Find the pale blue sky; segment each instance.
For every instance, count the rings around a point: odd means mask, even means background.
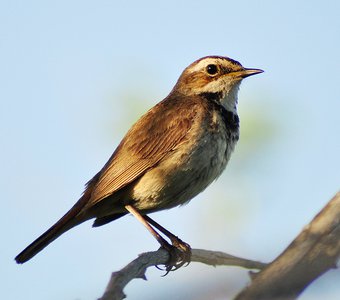
[[[340,124],[339,120],[340,104],[340,34],[339,1],[174,1],[163,3],[155,1],[132,2],[128,1],[1,1],[0,6],[0,115],[2,204],[1,233],[3,243],[0,253],[2,292],[3,299],[96,299],[103,291],[112,271],[119,269],[139,253],[157,249],[158,245],[133,218],[128,217],[98,229],[91,229],[90,222],[77,227],[57,240],[27,264],[19,266],[14,263],[14,256],[50,226],[72,206],[82,192],[84,184],[102,167],[130,125],[144,111],[167,95],[183,69],[194,60],[205,55],[226,55],[240,61],[244,66],[264,69],[265,73],[248,79],[242,84],[239,97],[241,126],[249,131],[252,127],[251,118],[264,123],[255,129],[270,133],[270,137],[261,137],[262,132],[251,142],[244,134],[225,174],[205,192],[185,207],[155,214],[154,218],[195,247],[218,250],[267,262],[279,254],[340,187]],[[247,272],[236,268],[216,268],[192,264],[163,278],[157,269],[148,271],[149,281],[134,281],[126,291],[130,299],[159,299],[166,296],[172,299],[206,299],[214,289],[217,295],[233,295],[248,281]],[[339,299],[339,270],[328,273],[309,289],[301,299]]]

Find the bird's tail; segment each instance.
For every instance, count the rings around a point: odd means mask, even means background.
[[[82,197],[77,202],[66,214],[49,229],[34,241],[28,246],[19,254],[15,257],[15,261],[20,264],[24,263],[29,260],[42,250],[53,241],[65,232],[77,225],[85,221],[87,219],[77,217],[78,214],[90,198],[89,191],[86,191]]]

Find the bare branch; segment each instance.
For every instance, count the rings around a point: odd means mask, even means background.
[[[238,266],[250,269],[258,269],[263,271],[257,273],[251,273],[252,277],[252,281],[250,285],[243,290],[240,294],[236,296],[235,300],[240,300],[257,299],[261,300],[268,299],[296,299],[306,287],[318,277],[330,269],[335,268],[340,258],[340,191],[334,197],[286,249],[281,255],[268,265],[258,262],[244,259],[220,252],[197,249],[192,249],[191,262],[199,262],[214,266],[221,265]],[[113,273],[109,283],[103,296],[98,300],[119,300],[125,298],[123,291],[124,287],[134,278],[141,278],[146,280],[145,273],[148,267],[158,265],[163,265],[167,263],[169,256],[166,250],[160,249],[158,251],[152,252],[144,253],[121,270]]]
[[[124,299],[125,295],[123,291],[124,287],[132,280],[136,278],[146,279],[145,273],[148,267],[158,265],[163,265],[167,263],[169,259],[169,256],[167,251],[163,249],[159,249],[158,251],[144,253],[130,263],[122,269],[116,272],[112,273],[111,278],[104,294],[99,300],[117,300]],[[198,249],[192,249],[191,262],[199,262],[210,265],[215,266],[227,265],[232,266],[238,266],[249,269],[260,269],[265,268],[266,264],[237,257],[225,253]]]
[[[340,258],[340,191],[334,197],[288,247],[282,254],[259,273],[253,276],[253,280],[250,285],[241,292],[234,300],[260,299],[296,299],[308,285],[318,277],[330,269],[335,267]]]

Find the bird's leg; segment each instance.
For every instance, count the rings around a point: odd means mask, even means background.
[[[142,223],[161,245],[161,247],[167,250],[170,256],[169,262],[166,264],[165,269],[167,273],[164,275],[168,274],[168,272],[176,270],[181,267],[185,264],[190,262],[191,254],[191,250],[190,246],[182,241],[177,237],[147,216],[142,215],[131,205],[126,205],[125,209],[129,211],[136,219]],[[151,224],[158,229],[168,237],[172,241],[172,246],[150,225]]]
[[[173,246],[174,246],[181,251],[185,253],[188,257],[187,261],[188,263],[190,262],[191,254],[191,249],[190,245],[181,240],[180,238],[169,231],[152,219],[149,216],[145,215],[144,218],[147,222],[156,228],[169,238],[171,241]]]
[[[165,244],[169,244],[162,236],[158,234],[158,232],[154,230],[152,226],[145,220],[144,216],[141,215],[134,207],[130,205],[126,205],[125,207],[137,220],[141,222],[154,237],[162,246]]]

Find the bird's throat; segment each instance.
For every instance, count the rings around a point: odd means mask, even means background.
[[[238,94],[240,83],[238,83],[234,85],[228,90],[223,91],[220,100],[221,98],[220,102],[224,108],[228,111],[233,113],[233,114],[237,115]]]

